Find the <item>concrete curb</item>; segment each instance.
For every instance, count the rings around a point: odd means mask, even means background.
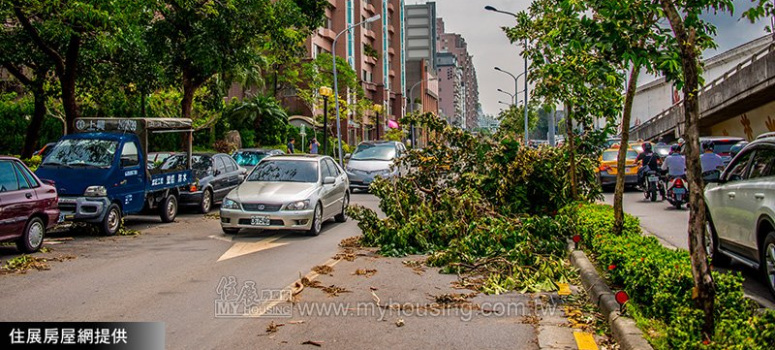
[[[609,323],[613,334],[622,349],[627,350],[654,350],[651,346],[645,339],[642,332],[637,326],[633,319],[623,316],[619,312],[619,305],[616,301],[613,293],[607,285],[605,281],[600,277],[595,267],[583,252],[579,250],[573,250],[571,253],[571,261],[579,270],[582,283],[588,294],[592,302],[596,304]]]

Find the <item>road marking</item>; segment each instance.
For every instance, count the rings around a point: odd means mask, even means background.
[[[230,259],[265,250],[289,244],[287,243],[273,243],[276,241],[286,236],[287,234],[269,237],[256,241],[238,241],[234,242],[232,239],[233,245],[216,261],[218,262]]]
[[[250,312],[243,315],[244,317],[255,318],[259,318],[278,304],[285,302],[289,302],[291,300],[283,300],[273,299],[263,303],[255,308],[250,308],[256,312]],[[293,282],[284,289],[294,291],[294,286],[301,284],[301,279],[306,278],[310,281],[312,281],[320,275],[314,271],[310,271],[303,277]],[[323,265],[329,266],[333,268],[342,259],[332,259],[327,260]]]
[[[598,347],[592,335],[592,334],[584,332],[575,332],[573,333],[578,349],[581,350],[598,350]]]

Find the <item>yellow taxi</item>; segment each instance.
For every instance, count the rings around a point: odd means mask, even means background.
[[[599,165],[598,172],[599,180],[602,186],[610,186],[616,184],[616,178],[618,171],[617,164],[619,149],[616,144],[614,147],[604,151],[599,159],[600,164]],[[638,167],[635,163],[638,153],[634,150],[628,147],[626,159],[625,180],[625,185],[629,185],[633,186],[637,185],[637,179]]]

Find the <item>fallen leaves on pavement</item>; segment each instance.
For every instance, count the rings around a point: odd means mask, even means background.
[[[19,273],[24,274],[28,269],[45,270],[49,270],[50,268],[45,258],[27,255],[23,255],[12,258],[4,263],[0,269],[0,273],[4,274],[13,273]]]
[[[397,327],[403,327],[405,324],[404,320],[402,319],[398,319],[395,323]]]
[[[333,268],[331,266],[325,265],[320,265],[313,267],[311,270],[321,275],[329,275],[333,272]]]
[[[336,297],[340,295],[338,294],[344,293],[348,293],[352,292],[344,288],[333,285],[329,285],[331,286],[321,288],[324,292],[328,294],[329,297]]]
[[[354,273],[354,275],[369,277],[370,277],[374,276],[377,272],[377,270],[375,269],[357,269]]]
[[[564,311],[566,317],[570,323],[572,328],[580,329],[585,330],[590,328],[595,322],[595,315],[586,314],[579,309],[571,306],[565,306]]]
[[[342,240],[339,244],[340,247],[347,248],[358,248],[362,246],[361,243],[362,236],[353,236],[355,237],[350,237]]]
[[[268,325],[266,329],[266,333],[274,333],[278,331],[279,327],[284,326],[284,324],[275,324],[274,321],[271,321],[269,325]]]
[[[421,275],[426,271],[424,267],[423,268],[424,261],[422,260],[406,260],[401,262],[408,267],[413,269],[413,270],[416,274]]]
[[[217,213],[213,213],[204,215],[204,218],[208,219],[219,220],[221,219],[220,213],[216,212]]]
[[[353,253],[349,252],[340,252],[342,253],[337,253],[333,258],[333,259],[340,260],[345,260],[351,262],[355,260],[356,260],[357,256]]]

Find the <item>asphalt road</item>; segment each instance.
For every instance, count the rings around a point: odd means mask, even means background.
[[[175,223],[162,225],[157,217],[131,217],[126,219],[127,226],[144,231],[141,235],[132,237],[98,237],[74,233],[74,240],[55,245],[47,245],[52,251],[43,256],[74,255],[78,258],[63,262],[50,262],[50,271],[31,271],[24,274],[0,275],[3,293],[0,299],[0,321],[160,321],[166,323],[166,346],[171,349],[210,348],[227,348],[245,336],[264,332],[265,323],[255,319],[233,319],[215,318],[216,289],[223,277],[235,276],[240,285],[247,280],[253,280],[258,290],[284,288],[309,271],[311,267],[325,263],[337,252],[339,241],[360,233],[353,219],[342,224],[331,221],[325,223],[321,236],[309,237],[299,233],[276,233],[244,230],[237,236],[223,235],[217,219],[193,214],[182,214]],[[378,200],[371,195],[354,194],[351,201],[377,210]],[[5,261],[18,254],[14,247],[1,246],[0,260]]]
[[[684,208],[678,210],[665,201],[650,202],[645,200],[642,192],[635,190],[629,190],[624,195],[624,211],[640,219],[641,226],[649,233],[657,237],[663,244],[688,250],[688,228],[689,210]],[[745,276],[744,286],[747,294],[764,306],[775,309],[775,298],[761,281],[758,271],[749,268],[740,264],[734,263],[729,267],[729,271],[738,271]],[[608,191],[605,195],[605,202],[613,205],[613,193]]]

